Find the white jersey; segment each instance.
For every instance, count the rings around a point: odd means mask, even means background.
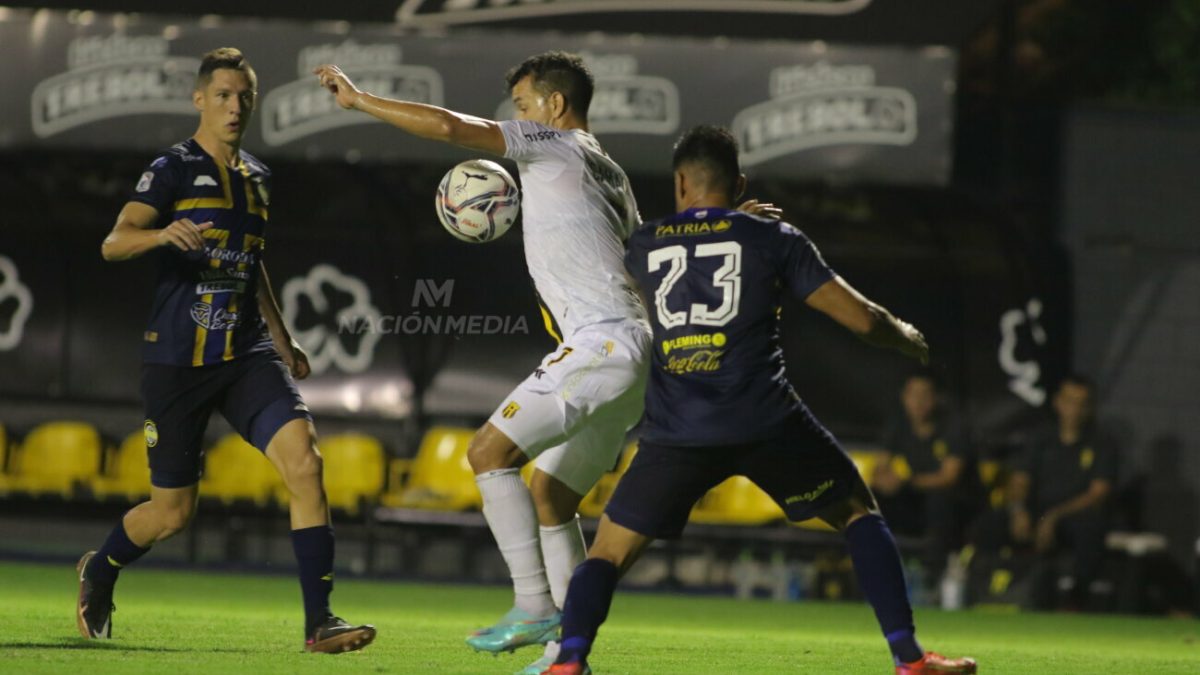
[[[641,222],[626,173],[604,152],[592,134],[581,130],[559,130],[531,121],[503,121],[499,123],[506,142],[506,157],[516,161],[521,179],[524,247],[528,269],[542,302],[558,324],[564,340],[580,328],[602,321],[628,319],[646,323],[646,312],[624,269],[625,241]]]

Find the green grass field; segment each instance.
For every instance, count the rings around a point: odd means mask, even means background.
[[[489,622],[508,608],[509,592],[501,588],[341,580],[335,592],[335,609],[350,620],[376,624],[379,639],[364,652],[333,656],[301,653],[299,593],[295,580],[284,576],[251,576],[136,569],[124,574],[117,594],[113,641],[85,641],[77,635],[73,617],[75,582],[73,567],[0,563],[0,673],[299,673],[322,672],[405,673],[511,673],[541,655],[531,648],[499,657],[473,653],[461,642],[469,629]],[[628,593],[618,596],[592,660],[597,673],[891,673],[888,654],[868,606],[855,604],[744,602],[732,599]],[[930,610],[917,612],[919,634],[927,648],[977,657],[983,673],[1200,673],[1200,622],[1103,616],[1009,614],[982,612],[945,613]]]

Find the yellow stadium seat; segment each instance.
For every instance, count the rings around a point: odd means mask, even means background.
[[[323,437],[319,443],[319,448],[324,460],[324,483],[329,506],[357,514],[364,502],[374,503],[383,491],[387,472],[387,458],[382,444],[375,438],[363,434],[350,433]]]
[[[869,485],[873,473],[878,462],[885,457],[887,453],[879,449],[851,449],[847,451],[849,456],[856,466],[860,474]]]
[[[410,460],[393,460],[391,487],[381,500],[384,505],[392,507],[456,511],[482,508],[482,500],[475,483],[474,475],[467,458],[467,448],[475,432],[471,429],[436,426],[427,431],[414,458]]]
[[[871,476],[880,460],[887,456],[884,451],[877,449],[848,449],[847,452],[865,482],[870,483]],[[791,524],[805,529],[819,531],[835,531],[833,527],[815,517],[808,520]],[[909,470],[906,461],[902,467],[898,467],[894,462],[893,469],[899,471]],[[903,458],[899,458],[902,463]]]
[[[109,455],[105,473],[93,481],[92,488],[97,497],[104,498],[114,497],[134,501],[147,497],[150,493],[151,484],[145,437],[143,431],[137,431],[128,435],[117,450]]]
[[[206,454],[204,476],[200,483],[201,495],[214,498],[226,504],[241,500],[249,500],[260,506],[267,505],[282,481],[275,468],[265,456],[235,433],[222,437]]]
[[[7,494],[9,490],[10,477],[8,471],[8,459],[10,452],[6,429],[0,424],[0,496]]]
[[[78,485],[89,483],[99,472],[103,447],[99,433],[93,426],[81,422],[50,422],[39,426],[29,433],[10,459],[9,487],[14,491],[35,495],[52,494],[67,498],[71,496]]]
[[[758,525],[785,518],[784,513],[773,499],[745,476],[733,476],[712,489],[701,498],[692,511],[690,521],[700,523]]]
[[[599,517],[603,512],[605,506],[615,490],[620,478],[628,468],[637,452],[638,447],[636,440],[625,447],[614,471],[603,474],[587,495],[585,495],[578,508],[580,514],[587,517]]]

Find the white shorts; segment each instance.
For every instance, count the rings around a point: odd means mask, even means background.
[[[553,476],[581,495],[586,494],[604,472],[612,469],[621,450],[626,432],[639,421],[643,409],[651,336],[645,325],[634,321],[618,321],[590,325],[581,328],[544,359],[540,366],[512,392],[490,417],[489,422],[511,439],[544,472]]]

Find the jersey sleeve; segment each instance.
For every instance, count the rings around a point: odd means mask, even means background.
[[[178,189],[182,168],[177,158],[166,153],[153,160],[140,177],[128,201],[140,202],[154,208],[162,215],[171,213],[173,205],[177,199]]]
[[[564,151],[563,132],[535,122],[520,120],[507,120],[498,122],[506,144],[505,158],[524,163],[535,163],[540,161],[561,159]]]
[[[813,243],[798,229],[785,223],[779,223],[776,249],[781,257],[780,264],[780,273],[797,299],[804,299],[819,287],[834,278],[835,274],[828,266]]]

